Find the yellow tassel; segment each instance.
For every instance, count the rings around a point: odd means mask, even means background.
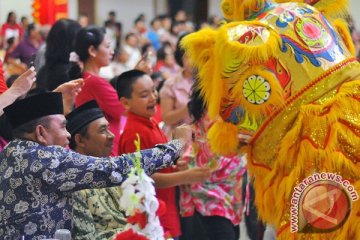
[[[216,153],[223,155],[227,155],[236,153],[239,144],[237,134],[237,127],[231,123],[223,121],[224,120],[218,120],[209,130],[207,136],[210,143],[211,149]]]
[[[214,51],[214,47],[217,36],[217,31],[210,29],[204,29],[194,33],[188,35],[183,38],[181,44],[185,50],[190,59],[191,64],[192,64],[199,70],[198,75],[198,79],[201,91],[201,92],[208,107],[208,113],[211,118],[215,119],[218,114],[220,110],[220,105],[222,97],[224,86],[224,82],[220,79],[219,66],[215,63],[216,59]]]
[[[210,28],[206,28],[194,33],[188,35],[183,38],[181,42],[181,46],[186,50],[186,54],[189,56],[192,63],[197,66],[201,66],[207,63],[208,60],[211,55],[211,52],[215,43],[217,32],[216,30]]]
[[[337,30],[337,31],[341,37],[345,44],[348,49],[353,56],[356,57],[356,50],[350,33],[349,28],[345,20],[341,19],[336,19],[333,21],[333,25]]]

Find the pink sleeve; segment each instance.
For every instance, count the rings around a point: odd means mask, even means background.
[[[118,98],[117,92],[115,90],[106,80],[101,79],[97,79],[97,81],[91,81],[91,80],[86,84],[91,84],[88,86],[99,106],[103,111],[104,113],[112,118],[120,121],[121,115],[123,115],[124,111],[125,111],[123,107]]]
[[[172,90],[172,86],[171,82],[168,82],[172,80],[167,80],[164,84],[160,91],[159,96],[160,94],[160,99],[163,98],[173,98],[174,96],[174,94]]]

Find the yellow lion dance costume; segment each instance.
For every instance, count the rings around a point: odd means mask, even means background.
[[[273,3],[267,0],[223,0],[222,7],[225,18],[233,21],[224,24],[217,29],[204,29],[183,38],[182,44],[195,67],[198,69],[199,86],[208,106],[209,115],[217,121],[210,130],[208,134],[213,150],[223,154],[242,151],[247,153],[249,171],[254,180],[256,203],[261,219],[275,226],[279,239],[323,239],[356,240],[360,239],[360,201],[356,201],[360,191],[360,65],[354,57],[354,48],[346,25],[337,14],[345,12],[347,2],[343,0],[300,0],[283,3]],[[306,177],[322,172],[338,174],[355,188],[348,204],[349,208],[346,217],[335,202],[338,196],[329,196],[315,200],[316,204],[315,219],[306,213],[305,205],[299,205],[299,214],[291,215],[292,204],[304,204],[305,190],[299,199],[294,202],[294,190]],[[238,133],[252,134],[250,143],[240,148]],[[294,231],[291,218],[296,215],[299,222],[305,222],[309,228],[305,231],[306,227]],[[328,192],[318,187],[308,198],[307,207],[314,203],[310,199]],[[341,224],[335,220],[345,220]],[[323,222],[318,226],[316,221]],[[338,227],[330,228],[331,224]]]

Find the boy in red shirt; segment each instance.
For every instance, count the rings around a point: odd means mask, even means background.
[[[140,138],[141,149],[151,148],[157,144],[166,143],[167,139],[159,127],[157,122],[152,118],[156,112],[156,107],[157,93],[153,82],[151,78],[143,72],[138,70],[132,70],[123,73],[118,78],[116,84],[118,95],[122,104],[128,112],[127,121],[119,142],[119,154],[131,152],[136,150],[134,142],[137,138],[136,134],[139,134]],[[210,168],[197,168],[180,171],[176,168],[166,168],[151,176],[155,182],[157,197],[166,203],[167,209],[166,213],[160,217],[160,221],[164,229],[164,232],[168,232],[176,240],[181,234],[178,209],[177,210],[175,199],[175,186],[179,185],[192,183],[202,181],[206,179],[210,176]],[[179,168],[181,160],[177,163]]]

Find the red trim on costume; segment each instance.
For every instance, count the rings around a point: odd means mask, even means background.
[[[353,129],[353,126],[347,121],[343,119],[339,119],[338,122],[346,126],[348,129],[349,130],[355,135],[359,137],[360,137],[360,134],[356,133]]]
[[[352,96],[353,100],[354,98],[355,100],[360,102],[360,97],[354,96]]]
[[[251,150],[249,158],[252,164],[252,165],[264,168],[269,171],[273,170],[271,169],[273,168],[271,168],[267,165],[261,163],[257,163],[253,161],[253,153],[252,155],[253,148],[251,148]]]
[[[324,146],[322,147],[318,146],[314,141],[307,136],[305,136],[301,138],[301,143],[304,140],[310,142],[310,144],[316,149],[320,149],[318,148],[325,149],[329,141],[330,134],[332,125],[330,126],[328,126],[328,128],[324,143]]]
[[[285,229],[290,227],[290,222],[287,223],[281,227],[279,229],[276,234],[277,237],[279,237],[279,236]]]

